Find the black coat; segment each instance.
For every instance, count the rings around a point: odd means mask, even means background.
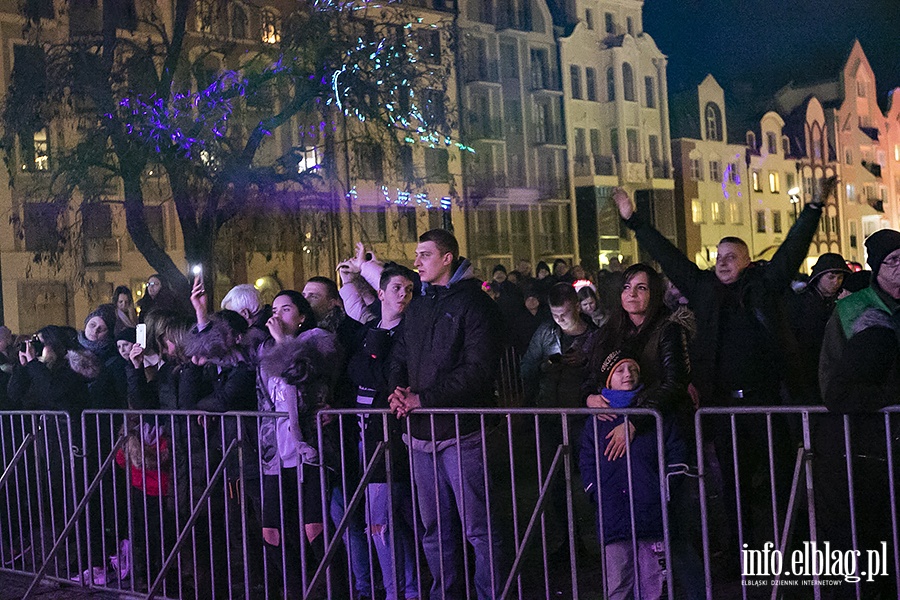
[[[836,297],[826,298],[822,296],[814,285],[809,285],[799,294],[791,292],[787,293],[787,302],[790,326],[797,343],[797,354],[796,367],[790,372],[792,395],[792,402],[797,405],[816,405],[822,402],[818,378],[819,359],[827,324],[834,310]]]
[[[502,317],[496,304],[481,288],[481,282],[470,275],[468,261],[463,261],[448,287],[427,285],[422,296],[414,298],[405,314],[392,359],[389,389],[408,386],[420,396],[422,408],[482,408],[494,405],[494,385],[502,353]],[[437,415],[434,420],[436,440],[452,439],[456,434],[453,415]],[[413,436],[419,439],[432,439],[430,419],[412,416],[410,425]],[[479,417],[460,417],[460,434],[476,431],[479,426]]]
[[[764,265],[747,267],[735,283],[728,285],[723,284],[714,272],[702,270],[636,212],[625,224],[635,231],[639,245],[659,263],[663,271],[688,300],[696,316],[698,331],[693,341],[691,354],[694,382],[701,394],[701,401],[707,404],[718,403],[727,397],[718,382],[720,350],[723,340],[734,334],[723,323],[725,304],[735,298],[746,317],[763,329],[769,352],[766,363],[772,368],[763,375],[770,388],[777,389],[788,359],[794,353],[795,342],[788,325],[783,302],[784,295],[805,257],[821,216],[821,208],[807,205],[770,262]],[[747,373],[748,379],[757,379],[760,373]]]

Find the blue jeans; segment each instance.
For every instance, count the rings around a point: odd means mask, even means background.
[[[390,484],[386,483],[370,483],[367,488],[367,504],[366,519],[369,526],[381,526],[381,533],[370,533],[377,553],[387,600],[402,600],[419,597],[416,573],[416,556],[411,487],[408,482]],[[388,486],[392,485],[390,503],[388,501]]]
[[[418,499],[418,506],[424,530],[423,549],[434,581],[430,595],[431,599],[452,600],[464,598],[467,583],[458,571],[461,557],[459,523],[463,523],[465,539],[473,548],[475,561],[475,588],[478,600],[491,600],[501,594],[504,581],[500,579],[499,567],[501,555],[500,537],[486,504],[485,469],[480,432],[460,438],[458,446],[454,439],[441,443],[435,452],[418,450],[414,441],[412,449],[413,467]],[[453,512],[459,515],[458,522]]]
[[[344,535],[343,540],[350,553],[350,569],[354,577],[356,592],[372,597],[372,585],[370,571],[369,551],[365,528],[364,514],[362,510],[358,509],[351,516],[348,528]],[[330,515],[336,527],[344,517],[346,505],[343,492],[339,485],[332,487],[329,505]]]

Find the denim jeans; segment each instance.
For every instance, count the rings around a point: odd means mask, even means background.
[[[350,569],[355,581],[355,588],[358,593],[371,597],[373,592],[370,572],[369,549],[365,529],[364,512],[358,508],[350,517],[349,525],[342,540],[349,549],[350,557]],[[346,505],[343,490],[336,484],[331,491],[329,506],[331,519],[336,527],[344,517]]]
[[[416,573],[416,557],[411,488],[409,482],[391,483],[372,483],[367,486],[367,503],[366,520],[370,527],[381,526],[380,533],[370,533],[377,553],[387,600],[402,600],[419,597]],[[388,493],[388,485],[392,486],[389,504]]]
[[[658,600],[662,597],[665,580],[665,556],[662,542],[643,540],[637,540],[638,570],[638,582],[635,581],[634,549],[631,539],[607,544],[605,550],[605,563],[607,576],[608,596],[610,600]]]
[[[459,570],[461,562],[459,524],[463,523],[465,539],[473,548],[475,563],[474,585],[478,600],[490,600],[500,595],[504,582],[500,579],[499,566],[501,558],[500,536],[493,518],[489,515],[486,501],[485,470],[480,433],[461,437],[458,445],[454,440],[440,442],[435,451],[421,451],[412,446],[413,470],[417,491],[419,511],[424,529],[423,548],[434,581],[430,597],[435,600],[454,600],[464,598],[467,584]]]

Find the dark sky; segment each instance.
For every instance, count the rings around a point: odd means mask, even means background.
[[[764,88],[777,89],[789,81],[805,82],[834,78],[843,64],[855,38],[859,39],[875,73],[880,103],[884,106],[887,92],[900,84],[900,0],[644,0],[644,30],[654,38],[662,52],[668,56],[668,74],[670,93],[675,93],[696,85],[710,72],[728,89],[730,81],[752,82]]]

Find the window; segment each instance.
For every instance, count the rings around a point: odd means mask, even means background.
[[[626,26],[627,32],[628,34],[633,36],[634,34],[633,18],[631,17],[626,17]]]
[[[166,243],[165,226],[164,211],[162,205],[144,205],[144,217],[152,237],[161,248],[166,249],[167,247]]]
[[[742,207],[739,202],[729,202],[729,219],[732,224],[742,224],[743,220]]]
[[[25,203],[24,208],[24,221],[25,247],[28,252],[50,252],[58,249],[63,240],[59,232],[60,218],[64,211],[64,206],[55,203],[40,202],[36,203]]]
[[[425,161],[426,179],[428,182],[441,183],[445,183],[449,181],[449,172],[448,165],[449,153],[447,149],[443,148],[425,148]]]
[[[710,181],[721,182],[721,173],[720,162],[717,160],[713,160],[709,162],[709,171]]]
[[[790,155],[790,142],[788,136],[782,136],[782,151],[784,156],[786,157]]]
[[[237,4],[232,5],[231,22],[231,37],[234,39],[246,39],[248,30],[248,19],[247,14],[244,8]]]
[[[895,144],[894,147],[894,160],[896,161],[900,161],[900,144]]]
[[[751,174],[752,182],[752,186],[753,190],[758,192],[762,190],[760,178],[761,175],[759,170],[754,169]]]
[[[765,137],[766,135],[767,154],[777,154],[777,149],[776,134],[773,132],[766,132]]]
[[[24,148],[27,162],[23,161],[23,169],[38,171],[49,171],[49,161],[50,153],[47,129],[43,128],[33,134],[30,156],[28,156],[27,148]]]
[[[113,237],[112,230],[112,220],[111,209],[109,205],[104,203],[85,203],[81,205],[82,227],[82,232],[85,238],[90,239],[105,239]]]
[[[756,149],[756,137],[754,132],[748,131],[746,134],[746,145],[750,148],[754,150]]]
[[[611,67],[607,69],[607,100],[610,102],[614,102],[616,97],[615,74],[614,69]]]
[[[596,70],[591,67],[586,67],[585,71],[586,89],[587,100],[592,101],[597,101],[596,76]]]
[[[703,202],[697,199],[693,199],[691,204],[692,210],[692,222],[695,224],[702,224],[704,220]]]
[[[645,77],[645,86],[646,106],[649,108],[656,108],[656,104],[655,85],[653,77]]]
[[[591,154],[598,157],[601,153],[600,144],[600,131],[597,129],[590,129],[590,144]]]
[[[703,180],[703,172],[702,163],[700,159],[690,159],[691,167],[691,178],[696,181],[700,181]]]
[[[621,164],[621,160],[620,153],[618,131],[617,129],[610,129],[610,138],[611,148],[614,160],[616,164]]]
[[[549,66],[548,52],[544,49],[536,49],[532,48],[530,53],[531,59],[531,77],[533,89],[548,89],[549,77],[550,73]]]
[[[576,159],[584,159],[587,153],[586,142],[586,133],[584,128],[575,128],[575,153]]]
[[[738,168],[738,163],[731,163],[728,168],[729,176],[729,180],[732,184],[739,185],[741,182],[741,180]]]
[[[399,220],[399,236],[401,242],[416,242],[418,238],[416,215],[416,210],[415,206],[398,206]]]
[[[656,135],[651,135],[648,137],[649,145],[649,149],[651,165],[656,171],[662,164],[662,159],[660,149],[659,137]],[[655,177],[664,175],[662,174],[656,175],[654,172]]]
[[[359,218],[364,238],[368,238],[372,242],[383,242],[387,241],[386,207],[382,206],[362,206]]]
[[[772,193],[779,193],[780,189],[779,173],[771,171],[768,173],[769,191]]]
[[[505,127],[507,132],[511,134],[522,134],[522,126],[521,103],[517,100],[504,100],[504,117],[503,124]]]
[[[867,86],[865,81],[859,80],[857,83],[857,96],[862,98],[866,97],[867,93]]]
[[[519,80],[518,48],[514,41],[501,41],[500,46],[500,51],[501,73],[503,79],[514,80]]]
[[[440,90],[430,89],[423,90],[421,112],[427,124],[433,127],[437,127],[445,123],[445,118],[444,93]]]
[[[850,149],[846,149],[845,152],[845,163],[848,165],[852,165],[853,163],[852,151]]]
[[[721,110],[717,104],[710,102],[705,106],[706,139],[712,141],[723,141],[722,118]]]
[[[721,203],[717,201],[711,202],[711,219],[713,223],[718,224],[724,224],[725,220],[724,217],[724,213],[721,209]]]
[[[614,17],[612,13],[607,12],[605,15],[605,30],[607,34],[614,35],[615,33],[615,28]]]
[[[622,65],[623,81],[623,96],[626,101],[635,101],[634,79],[633,70],[630,64],[626,62]]]
[[[572,99],[582,99],[581,71],[579,66],[574,65],[570,66],[571,89]]]
[[[628,162],[633,163],[638,163],[642,162],[639,143],[638,130],[634,129],[627,129],[626,133],[627,141]]]
[[[857,223],[854,219],[849,222],[849,244],[851,248],[858,248],[858,228]]]
[[[756,213],[756,231],[759,233],[766,233],[766,217],[765,210],[758,210]]]
[[[593,11],[590,9],[586,9],[585,15],[585,19],[586,25],[588,30],[593,30],[594,26]]]
[[[795,187],[795,177],[794,173],[789,173],[785,173],[786,188],[789,191]]]
[[[406,182],[412,182],[415,178],[415,170],[413,158],[413,152],[411,147],[407,145],[403,145],[399,149],[398,155],[402,180]]]
[[[782,233],[782,210],[773,210],[772,214],[773,218],[773,233]]]
[[[357,142],[355,152],[359,179],[379,181],[383,181],[383,151],[380,144]]]
[[[262,42],[270,44],[276,44],[280,42],[280,20],[274,12],[265,8],[260,14],[261,22],[261,38]]]
[[[419,57],[425,62],[429,64],[436,64],[440,63],[441,53],[441,42],[440,31],[435,29],[419,29],[416,33],[417,43],[419,50]]]

